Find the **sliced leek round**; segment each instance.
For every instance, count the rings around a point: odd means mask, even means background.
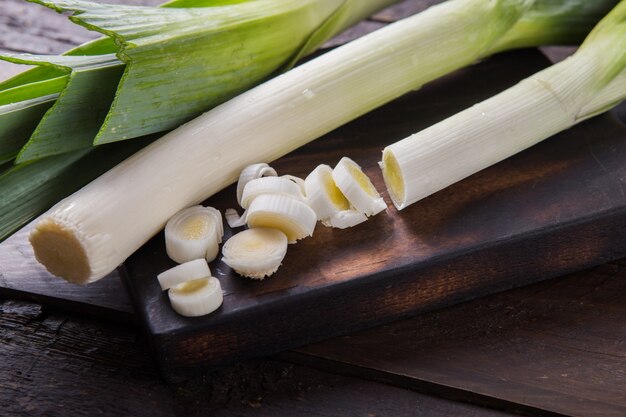
[[[221,286],[219,280],[214,277],[205,277],[185,282],[169,289],[168,294],[172,308],[179,314],[188,317],[195,317],[205,315],[217,310],[223,302],[223,296]]]
[[[345,210],[339,211],[335,213],[329,218],[321,222],[326,226],[342,229],[353,227],[363,222],[367,221],[368,218],[365,214],[353,209]]]
[[[156,275],[162,290],[165,290],[188,281],[211,276],[211,272],[205,259],[196,259],[191,261],[183,263],[167,270],[158,275]]]
[[[278,269],[287,251],[288,243],[287,236],[282,232],[276,229],[266,228],[254,228],[245,230],[234,235],[225,243],[222,252],[223,256],[222,260],[240,275],[259,280],[271,275]]]
[[[284,175],[280,178],[283,178],[288,179],[295,183],[299,187],[302,194],[304,196],[306,195],[305,186],[305,181],[301,178],[296,176],[290,175]]]
[[[242,208],[247,209],[255,198],[264,194],[275,194],[286,195],[304,202],[304,196],[299,185],[294,181],[286,176],[282,177],[269,177],[259,178],[249,181],[244,188],[241,199],[240,204]]]
[[[386,204],[383,199],[379,194],[370,180],[362,170],[361,167],[348,157],[343,157],[333,170],[332,175],[336,185],[354,208],[368,216],[373,216],[386,209]]]
[[[242,171],[239,177],[237,184],[237,202],[241,205],[243,193],[245,186],[251,181],[263,177],[277,176],[277,172],[266,163],[257,163],[246,166]]]
[[[199,205],[190,207],[179,212],[168,221],[165,228],[165,235],[166,251],[169,257],[176,262],[182,263],[201,258],[211,261],[217,256],[223,233],[222,217],[219,211],[211,207],[204,207]]]
[[[277,194],[266,194],[261,195],[254,199],[247,211],[247,223],[249,228],[262,227],[273,228],[281,231],[287,236],[289,243],[294,243],[298,240],[312,235],[317,221],[317,217],[314,211],[305,203],[291,197]]]
[[[305,190],[307,202],[317,215],[318,220],[324,221],[332,217],[338,212],[350,209],[350,203],[336,185],[332,175],[333,170],[330,166],[322,164],[316,167],[305,179]]]

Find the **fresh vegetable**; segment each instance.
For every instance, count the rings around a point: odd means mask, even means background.
[[[323,164],[316,167],[305,179],[305,186],[307,202],[315,212],[318,218],[324,225],[341,228],[351,227],[368,220],[366,215],[354,209],[341,191],[337,186],[332,176],[333,169],[327,165]]]
[[[377,214],[386,209],[387,205],[379,194],[370,180],[363,172],[360,166],[348,157],[343,157],[335,167],[332,172],[332,177],[337,187],[355,209],[355,210],[368,216],[372,216]]]
[[[522,18],[535,19],[542,11],[556,19],[579,18],[582,9],[571,8],[575,1],[485,0],[453,0],[431,8],[420,14],[392,24],[323,55],[230,100],[161,138],[50,210],[37,225],[30,237],[36,256],[53,274],[84,283],[96,280],[108,273],[161,229],[168,218],[182,208],[198,203],[233,182],[242,168],[257,161],[271,161],[339,126],[429,81],[510,45],[532,44],[550,37],[561,39],[567,28],[561,25],[537,24],[537,32],[529,36],[527,19],[522,29],[517,25]],[[61,247],[63,256],[55,255]]]
[[[205,259],[201,258],[186,262],[169,269],[159,274],[157,278],[162,290],[166,290],[189,281],[202,278],[209,277],[211,276],[211,272]]]
[[[172,307],[178,314],[189,317],[197,317],[211,313],[219,308],[223,302],[223,295],[220,282],[216,277],[206,277],[188,281],[173,287],[168,290],[168,296]]]
[[[443,188],[597,114],[606,111],[626,98],[626,0],[622,2],[600,22],[573,56],[534,75],[505,91],[491,98],[405,139],[386,147],[383,152],[382,172],[396,208],[401,209]]]
[[[275,273],[285,256],[288,246],[288,238],[284,233],[276,229],[270,228],[254,228],[245,230],[234,235],[224,244],[222,252],[223,256],[222,260],[240,275],[255,279],[262,279]]]
[[[278,194],[263,194],[253,200],[247,212],[247,216],[246,220],[248,227],[252,228],[257,227],[272,228],[280,230],[287,236],[289,243],[295,243],[296,241],[313,235],[314,230],[317,220],[316,214],[304,201],[296,199],[292,197]]]
[[[237,183],[237,201],[240,206],[242,205],[243,192],[247,184],[251,181],[259,178],[266,177],[274,177],[278,175],[276,171],[266,163],[255,163],[247,166],[242,170]]]
[[[40,208],[50,206],[56,203],[59,199],[71,194],[75,189],[81,187],[105,172],[112,166],[124,160],[150,142],[150,137],[144,139],[131,141],[113,146],[108,145],[96,148],[76,151],[63,155],[52,156],[28,163],[13,166],[8,164],[0,168],[0,240],[6,237],[39,214]],[[96,203],[94,210],[98,210]]]
[[[170,258],[176,262],[181,263],[204,257],[208,262],[214,260],[217,256],[224,232],[221,213],[213,207],[205,207],[198,205],[182,210],[169,219],[166,224],[164,233],[167,253]]]

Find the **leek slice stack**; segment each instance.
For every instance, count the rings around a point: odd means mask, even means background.
[[[410,18],[392,24],[323,55],[236,97],[175,130],[141,151],[50,210],[32,233],[31,241],[38,259],[53,273],[83,283],[95,281],[108,273],[161,229],[168,218],[183,208],[200,202],[234,181],[245,166],[258,161],[271,161],[349,121],[427,82],[511,45],[518,46],[552,38],[561,39],[564,28],[558,25],[539,25],[533,36],[517,25],[526,14],[543,10],[565,10],[566,17],[552,12],[552,17],[570,18],[573,10],[563,7],[565,1],[543,0],[451,0]],[[78,274],[71,265],[78,258],[81,268]],[[55,257],[56,248],[63,248],[64,256]],[[177,190],[175,199],[165,190]],[[95,209],[96,201],[103,202]]]
[[[592,116],[610,109],[626,97],[626,0],[622,2],[600,22],[573,56],[530,77],[511,88],[493,97],[418,133],[385,148],[382,163],[383,175],[393,201],[397,208],[401,209],[470,175],[529,147]]]

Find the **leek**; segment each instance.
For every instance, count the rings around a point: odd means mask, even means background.
[[[384,149],[382,165],[383,175],[393,201],[397,208],[401,209],[470,175],[529,147],[592,116],[609,109],[626,98],[626,0],[624,0],[598,24],[573,56],[528,78],[511,88],[491,98]]]
[[[516,31],[516,23],[540,1],[504,0],[486,2],[482,0],[451,0],[412,17],[392,24],[323,55],[230,100],[161,138],[84,188],[55,206],[38,222],[30,238],[37,258],[52,273],[78,283],[92,282],[106,275],[162,228],[168,218],[185,207],[196,204],[233,182],[245,166],[260,161],[271,161],[347,122],[431,80],[475,61],[502,46],[499,42],[511,31]]]

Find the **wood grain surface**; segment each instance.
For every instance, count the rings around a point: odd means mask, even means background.
[[[590,271],[508,292],[403,321],[308,346],[290,354],[288,359],[375,379],[443,396],[543,415],[549,412],[574,416],[626,416],[626,262],[619,261]]]
[[[329,374],[301,366],[270,360],[242,363],[210,373],[201,378],[172,386],[165,385],[159,378],[138,329],[103,323],[61,313],[30,303],[0,300],[0,412],[1,416],[30,417],[93,416],[97,415],[145,417],[200,416],[301,416],[392,417],[414,415],[433,417],[505,417],[511,414],[442,399],[362,379]]]

